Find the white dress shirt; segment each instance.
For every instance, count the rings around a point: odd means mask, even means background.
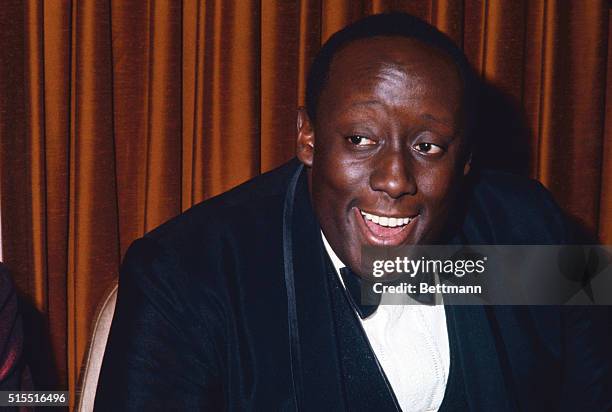
[[[450,367],[450,355],[445,313],[443,304],[431,306],[418,304],[407,305],[383,304],[388,300],[383,294],[381,304],[373,314],[366,318],[360,320],[372,348],[393,390],[400,406],[404,412],[421,411],[437,411],[441,405],[445,393]],[[330,257],[342,284],[345,285],[339,272],[345,266],[337,256],[322,233],[323,241],[327,252]]]

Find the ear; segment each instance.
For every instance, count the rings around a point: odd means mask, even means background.
[[[463,175],[466,176],[469,172],[471,170],[472,154],[473,153],[470,153],[465,163],[463,171]]]
[[[314,128],[304,107],[298,108],[297,123],[296,157],[307,167],[311,167],[313,162],[315,134],[314,133]]]

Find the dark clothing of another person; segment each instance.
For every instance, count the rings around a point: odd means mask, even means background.
[[[96,402],[97,410],[220,410],[397,411],[397,402],[391,390],[324,249],[319,226],[310,203],[305,172],[297,160],[198,205],[132,244],[122,266],[117,307],[101,372]],[[445,306],[451,359],[450,375],[441,411],[541,411],[545,410],[590,411],[612,410],[612,388],[610,384],[609,333],[610,325],[606,310],[575,307]],[[469,244],[562,244],[570,241],[561,213],[541,184],[499,173],[482,173],[464,188],[462,213],[456,215],[444,241]]]
[[[21,320],[18,311],[18,305],[17,296],[10,276],[4,265],[0,262],[0,390],[4,391],[9,390],[19,390],[21,387],[22,374],[24,373],[24,368],[22,355],[23,341],[23,330]]]

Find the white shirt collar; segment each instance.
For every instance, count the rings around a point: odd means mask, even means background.
[[[327,240],[322,230],[321,233],[322,238],[326,251],[328,254],[337,273],[339,274],[341,269],[347,266],[339,259],[339,258],[336,254]]]

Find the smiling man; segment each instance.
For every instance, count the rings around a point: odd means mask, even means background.
[[[193,208],[132,244],[122,266],[117,306],[102,369],[96,403],[98,410],[285,410],[426,411],[611,410],[607,335],[599,330],[607,314],[579,308],[458,307],[450,305],[361,306],[354,289],[369,272],[362,264],[363,247],[442,243],[465,244],[560,244],[570,242],[564,219],[546,191],[536,182],[494,173],[470,174],[470,131],[474,121],[472,76],[462,52],[438,30],[409,15],[393,14],[368,17],[338,32],[326,43],[313,62],[307,83],[307,107],[298,111],[297,158],[287,164]]]

